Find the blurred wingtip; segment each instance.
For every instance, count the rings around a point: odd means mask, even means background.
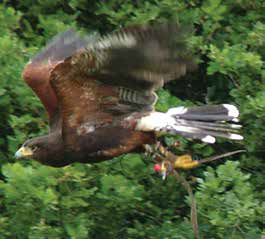
[[[51,39],[51,41],[37,54],[32,58],[30,63],[33,64],[38,64],[47,61],[47,62],[51,61],[51,62],[63,60],[71,55],[78,50],[84,47],[88,44],[89,40],[90,39],[80,37],[80,35],[73,29],[68,29],[68,30],[62,33],[60,33]]]

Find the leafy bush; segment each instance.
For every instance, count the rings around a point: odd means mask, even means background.
[[[178,137],[169,137],[164,140],[169,146],[177,139],[182,145],[174,150],[178,154],[192,152],[199,158],[244,147],[248,151],[245,155],[230,157],[233,161],[213,163],[211,168],[204,167],[184,173],[193,183],[198,206],[200,233],[203,238],[259,238],[264,231],[265,213],[264,175],[265,115],[264,59],[265,55],[265,6],[263,0],[244,1],[196,0],[186,1],[164,0],[130,1],[126,0],[98,1],[71,0],[67,1],[56,0],[34,1],[4,1],[0,6],[0,150],[1,179],[0,184],[1,211],[0,218],[0,238],[130,238],[194,238],[189,220],[189,201],[184,190],[174,177],[164,182],[152,171],[152,163],[141,155],[131,154],[97,165],[73,165],[58,170],[29,161],[15,162],[13,155],[20,143],[27,138],[42,134],[47,131],[47,118],[39,101],[20,78],[21,71],[28,60],[55,34],[69,28],[75,28],[87,33],[94,31],[106,32],[132,24],[142,24],[149,22],[173,21],[178,23],[194,25],[194,33],[189,43],[200,58],[200,66],[198,71],[168,85],[158,93],[160,98],[156,110],[164,111],[171,106],[213,103],[234,103],[240,107],[245,139],[242,143],[226,142],[220,139],[218,144],[210,146]],[[194,177],[198,178],[198,183],[194,183]]]

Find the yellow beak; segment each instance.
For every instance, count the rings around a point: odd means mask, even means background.
[[[15,154],[15,158],[18,159],[32,156],[33,154],[33,153],[32,149],[28,147],[24,147],[22,146]]]

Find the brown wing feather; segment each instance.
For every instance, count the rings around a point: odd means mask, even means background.
[[[152,133],[135,132],[131,129],[129,124],[133,122],[136,118],[126,119],[130,114],[139,112],[139,118],[147,110],[152,110],[148,105],[152,106],[154,102],[151,98],[155,98],[153,94],[153,90],[162,86],[164,81],[168,78],[172,78],[172,75],[179,76],[185,73],[186,69],[190,69],[194,65],[189,56],[182,56],[182,52],[176,55],[173,54],[169,51],[183,48],[180,43],[176,48],[166,42],[172,38],[171,27],[162,28],[163,37],[159,35],[159,29],[149,28],[143,31],[134,32],[122,31],[109,36],[98,41],[90,44],[85,48],[80,50],[56,66],[51,73],[51,83],[56,93],[59,102],[59,106],[63,121],[62,126],[62,134],[64,143],[70,151],[74,151],[76,158],[79,151],[81,160],[84,155],[96,154],[109,155],[117,155],[137,148],[145,142],[147,143],[155,139]],[[115,115],[110,109],[116,109],[123,108],[125,100],[130,109],[124,114]],[[146,104],[137,101],[137,96],[146,101]],[[123,87],[128,87],[128,92],[118,90]],[[130,108],[130,105],[137,106]]]
[[[88,41],[89,40],[81,39],[73,30],[69,30],[53,38],[50,43],[48,43],[46,47],[33,57],[32,61],[26,65],[23,71],[22,76],[24,80],[40,99],[48,113],[50,121],[56,121],[55,117],[57,117],[58,103],[56,95],[50,83],[50,74],[57,64],[63,60],[71,55],[79,49],[87,45]]]
[[[52,75],[52,84],[58,97],[63,122],[62,127],[62,134],[64,143],[69,151],[74,152],[76,160],[82,162],[92,162],[93,160],[105,160],[136,149],[140,147],[144,144],[153,143],[155,138],[153,133],[146,133],[132,130],[129,125],[130,121],[126,121],[122,118],[113,117],[113,114],[105,110],[118,104],[118,96],[116,88],[112,86],[103,84],[92,78],[78,73],[71,65],[70,59],[67,59],[53,70]]]
[[[26,66],[23,71],[22,76],[24,80],[31,88],[39,98],[44,106],[48,113],[49,119],[52,119],[57,109],[58,104],[57,103],[57,98],[50,84],[50,73],[56,64],[57,63],[51,64],[33,64],[31,63],[27,65]]]
[[[154,27],[144,27],[121,30],[100,39],[91,42],[84,48],[75,53],[67,59],[68,67],[76,74],[83,75],[84,82],[92,78],[104,84],[112,86],[119,87],[119,104],[109,109],[116,114],[122,114],[137,111],[151,110],[156,100],[154,91],[168,81],[181,76],[195,68],[195,64],[186,46],[186,42],[185,31],[173,24],[164,24]],[[60,75],[59,70],[56,75]],[[125,88],[130,90],[125,90],[121,88]]]
[[[63,128],[62,130],[64,142],[69,145],[77,144],[77,138],[92,131],[96,128],[112,122],[112,114],[102,111],[102,109],[117,103],[117,92],[115,92],[114,87],[99,83],[97,80],[79,73],[75,70],[76,68],[72,67],[70,59],[69,58],[55,68],[52,74],[52,85],[54,88],[58,98],[63,121]]]

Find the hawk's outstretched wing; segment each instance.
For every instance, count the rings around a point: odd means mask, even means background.
[[[56,95],[50,84],[50,74],[56,65],[64,60],[68,57],[72,55],[81,48],[85,47],[89,43],[88,39],[81,39],[73,30],[69,30],[53,38],[49,44],[28,63],[24,69],[22,77],[25,81],[32,89],[42,102],[48,113],[50,120],[54,121],[55,116],[57,116],[58,104]]]
[[[113,127],[133,123],[129,118],[133,113],[137,119],[137,114],[142,114],[152,111],[156,98],[155,90],[160,87],[167,81],[175,79],[194,69],[195,65],[187,51],[185,41],[185,31],[180,29],[175,25],[165,25],[154,27],[145,27],[122,30],[91,42],[56,66],[51,74],[51,82],[57,95],[63,120],[62,130],[64,142],[69,146],[79,147],[80,143],[79,140],[86,135],[93,132],[98,128],[107,127],[110,125]]]

